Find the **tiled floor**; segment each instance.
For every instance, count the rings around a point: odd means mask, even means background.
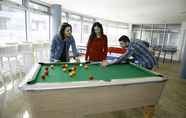
[[[156,106],[156,110],[153,118],[186,118],[186,80],[183,80],[179,78],[179,64],[162,64],[161,63],[159,72],[168,76],[169,80],[164,90],[158,105]],[[31,110],[31,107],[29,102],[27,96],[24,96],[22,92],[17,89],[16,86],[14,88],[11,83],[7,82],[7,84],[9,84],[8,90],[4,92],[4,90],[0,88],[0,118],[33,118],[34,114]],[[86,118],[143,118],[143,116],[142,109],[138,108],[139,109],[133,109],[114,112],[97,114],[94,114],[86,116]],[[60,118],[60,113],[53,111],[52,114],[54,114],[53,118]],[[44,118],[51,118],[50,116],[46,117]]]

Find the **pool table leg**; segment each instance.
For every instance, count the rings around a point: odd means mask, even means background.
[[[155,110],[155,106],[153,105],[149,105],[151,106],[144,106],[143,110],[144,108],[144,112],[143,115],[144,113],[144,118],[152,118],[153,114]]]

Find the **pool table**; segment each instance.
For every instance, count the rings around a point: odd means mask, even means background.
[[[64,72],[62,66],[65,63],[39,63],[35,65],[31,71],[27,74],[25,79],[19,86],[23,93],[28,96],[33,111],[35,116],[34,117],[44,118],[49,117],[55,117],[59,118],[63,117],[74,118],[76,117],[81,118],[89,114],[93,114],[98,113],[115,111],[132,108],[140,107],[144,107],[144,118],[151,118],[156,104],[157,104],[164,86],[168,78],[164,78],[161,74],[150,71],[136,65],[130,63],[120,64],[116,64],[105,67],[101,67],[99,62],[87,64],[89,68],[84,68],[83,64],[67,63],[69,68]],[[76,64],[76,73],[72,78],[69,74],[68,69],[72,67]],[[41,77],[44,72],[46,67],[49,67],[48,71],[48,75],[43,80]],[[89,80],[89,76],[93,76],[93,80]]]

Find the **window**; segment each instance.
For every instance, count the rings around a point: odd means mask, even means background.
[[[0,42],[15,42],[22,41],[26,40],[25,23],[25,11],[17,9],[11,8],[10,8],[6,6],[1,5],[0,16]]]
[[[117,26],[112,26],[108,25],[107,30],[108,44],[110,46],[119,46],[119,44],[118,39],[123,35],[129,36],[127,35],[129,35],[128,32],[128,28],[120,27],[123,25],[118,25],[117,23]]]
[[[22,0],[8,0],[18,4],[22,4]]]
[[[153,24],[153,29],[165,29],[166,24],[155,24],[154,26]]]
[[[151,42],[151,30],[144,30],[143,29],[142,34],[141,40],[148,41],[146,42]]]
[[[68,22],[68,16],[66,12],[62,12],[62,17],[61,22],[64,23],[64,22]]]
[[[85,46],[87,44],[89,37],[91,33],[91,30],[93,23],[87,22],[83,22],[82,35],[82,40],[81,44],[82,42]]]
[[[74,17],[76,16],[74,14],[72,18],[72,14],[71,17],[69,19],[69,24],[73,25],[72,26],[72,35],[74,36],[76,43],[81,43],[81,20],[76,18],[80,18],[78,16]]]
[[[179,24],[169,24],[171,25],[167,25],[167,35],[166,39],[165,44],[166,45],[177,47],[178,46],[180,31],[181,25]]]
[[[141,37],[141,31],[139,30],[135,30],[131,33],[133,33],[133,38],[136,39],[140,39]]]
[[[39,14],[31,12],[30,15],[30,28],[29,26],[30,30],[29,28],[30,35],[29,36],[31,37],[28,37],[30,41],[38,41],[45,40],[49,40],[49,16],[44,14]]]
[[[154,30],[153,32],[152,41],[152,45],[158,45],[163,46],[163,44],[164,40],[163,42],[164,36],[164,30]]]
[[[133,38],[132,36],[133,39],[131,40],[140,39],[141,41],[141,29],[142,25],[132,25],[132,32]]]
[[[39,4],[34,2],[29,2],[29,7],[36,10],[42,11],[48,13],[49,11],[49,7],[48,7],[44,5]]]
[[[81,20],[81,16],[76,15],[72,14],[70,14],[69,17],[71,20]]]

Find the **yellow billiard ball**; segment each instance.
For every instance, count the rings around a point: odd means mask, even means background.
[[[68,64],[63,65],[65,66],[66,69],[68,66]]]
[[[63,68],[64,73],[66,70],[66,68]]]
[[[69,76],[72,77],[73,75],[72,71],[71,73],[70,71]]]
[[[70,72],[74,75],[76,74],[76,71],[74,71]]]
[[[76,73],[76,71],[71,71],[70,73],[69,71],[69,76],[71,76],[71,77],[75,75]]]

